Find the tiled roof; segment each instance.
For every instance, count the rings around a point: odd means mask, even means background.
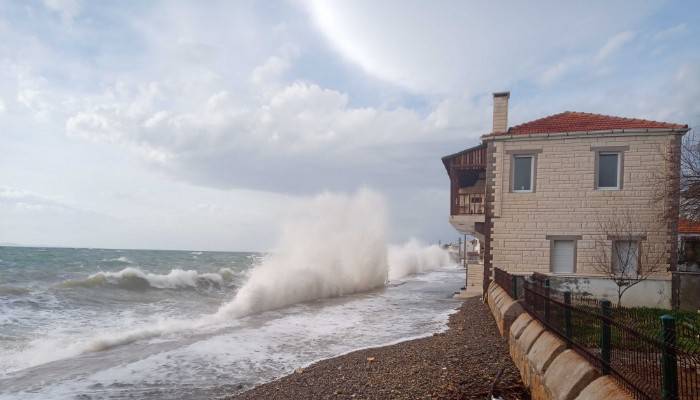
[[[678,233],[683,234],[700,234],[700,222],[695,222],[689,221],[685,219],[680,219],[678,226]]]
[[[688,129],[687,125],[653,121],[641,119],[635,119],[588,113],[567,111],[561,113],[549,116],[509,128],[508,132],[504,133],[497,133],[497,135],[502,135],[506,134],[515,135],[521,135],[545,133],[581,132],[623,130],[666,129]]]

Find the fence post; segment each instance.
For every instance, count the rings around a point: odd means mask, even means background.
[[[514,300],[518,301],[517,282],[517,276],[515,275],[511,275],[512,296]]]
[[[676,333],[675,318],[669,314],[661,316],[662,328],[663,351],[662,356],[662,398],[665,400],[674,400],[678,399],[677,375],[677,362],[675,350],[676,342]]]
[[[564,302],[566,306],[564,311],[565,325],[565,332],[566,342],[567,348],[571,348],[572,338],[572,332],[571,309],[571,292],[567,290],[564,294]]]
[[[605,299],[601,301],[601,312],[604,317],[602,319],[601,344],[600,342],[601,350],[601,358],[603,363],[602,368],[602,374],[610,374],[611,348],[611,328],[609,319],[611,316],[611,305],[610,301]]]
[[[549,279],[545,279],[544,282],[544,289],[545,293],[544,300],[544,314],[545,322],[549,322],[550,316],[550,283]]]

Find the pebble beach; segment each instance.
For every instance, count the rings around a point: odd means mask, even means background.
[[[470,298],[450,317],[447,331],[423,338],[411,340],[388,346],[365,349],[317,362],[304,368],[298,368],[289,375],[239,394],[224,397],[229,400],[268,399],[487,399],[500,372],[493,394],[504,399],[528,399],[529,395],[523,386],[518,373],[508,354],[507,343],[500,336],[486,305],[478,298]]]

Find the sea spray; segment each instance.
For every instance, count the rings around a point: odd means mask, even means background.
[[[393,279],[438,268],[449,263],[448,255],[436,246],[424,246],[413,240],[404,245],[388,247],[386,243],[386,208],[383,196],[366,189],[351,195],[325,193],[312,199],[302,208],[294,208],[282,226],[280,238],[274,251],[262,259],[248,274],[248,279],[232,300],[222,305],[217,312],[193,318],[160,318],[148,323],[117,331],[109,330],[92,333],[91,338],[65,346],[63,340],[41,340],[30,345],[41,358],[33,361],[34,365],[87,352],[100,351],[142,340],[164,335],[209,332],[239,324],[238,317],[284,307],[296,303],[366,291],[383,286],[389,278]],[[179,287],[183,284],[190,286],[202,277],[183,270],[173,270],[167,274],[152,275],[140,270],[126,268],[110,275],[103,273],[99,279],[122,279],[127,275],[145,279],[151,287]],[[224,280],[233,272],[222,268],[218,275]],[[57,347],[62,348],[58,353],[46,350]]]
[[[401,278],[411,274],[422,273],[437,269],[451,264],[449,253],[437,245],[432,245],[426,246],[414,238],[402,245],[395,245],[389,246],[388,251],[389,279],[393,280]]]
[[[300,302],[366,291],[384,285],[387,279],[388,271],[386,243],[386,207],[382,196],[364,188],[353,195],[346,195],[326,193],[318,196],[303,208],[297,209],[283,225],[281,238],[275,251],[252,271],[249,279],[232,301],[219,308],[217,316],[224,318],[241,316],[281,307]]]
[[[362,292],[384,286],[388,279],[398,279],[407,275],[433,270],[450,264],[449,254],[437,246],[425,246],[414,239],[403,245],[388,247],[386,243],[386,208],[383,196],[373,191],[364,188],[353,195],[325,193],[317,196],[304,205],[291,211],[282,225],[280,238],[275,249],[250,271],[248,279],[231,301],[222,305],[216,313],[187,321],[175,320],[161,321],[154,327],[125,332],[115,336],[107,335],[98,338],[89,344],[89,350],[101,350],[143,339],[185,330],[197,331],[224,323],[230,323],[236,318],[302,302]]]

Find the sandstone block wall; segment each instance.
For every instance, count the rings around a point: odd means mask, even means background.
[[[595,254],[600,252],[600,221],[618,218],[622,209],[632,210],[640,232],[646,234],[651,251],[666,255],[658,277],[671,279],[667,271],[676,237],[669,227],[669,219],[664,218],[664,213],[671,205],[662,201],[655,201],[658,191],[658,176],[670,172],[672,165],[668,158],[677,145],[676,135],[646,134],[634,136],[606,136],[575,138],[567,137],[521,140],[489,141],[488,145],[495,156],[490,158],[488,168],[492,169],[487,185],[493,189],[491,251],[492,265],[513,272],[550,272],[550,241],[546,235],[582,236],[576,243],[576,258],[575,273],[596,274]],[[622,147],[622,190],[595,190],[595,171],[596,147]],[[510,191],[512,153],[531,151],[536,156],[534,193],[515,193]],[[613,246],[609,240],[604,246]]]

